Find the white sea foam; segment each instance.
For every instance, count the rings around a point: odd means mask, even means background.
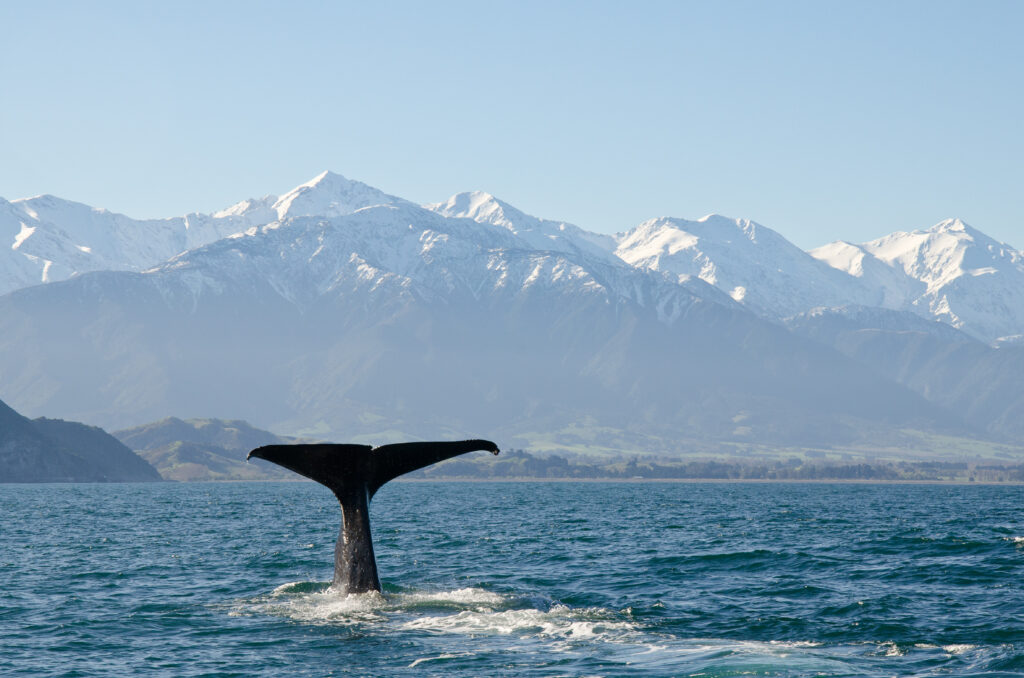
[[[326,589],[329,585],[320,583],[308,582],[289,582],[276,587],[271,593],[272,596],[277,596],[285,594],[309,592],[314,591],[318,592]]]
[[[434,657],[426,657],[418,658],[408,665],[409,668],[413,668],[423,663],[427,662],[438,661],[463,657],[472,656],[470,653],[460,653],[456,654],[448,653],[444,653]]]
[[[281,616],[306,623],[353,624],[391,624],[400,629],[474,636],[501,635],[567,640],[624,638],[637,632],[636,625],[624,619],[622,614],[601,608],[572,608],[558,603],[545,610],[533,606],[523,607],[523,600],[478,588],[467,588],[435,592],[423,591],[382,594],[376,592],[345,595],[335,592],[326,583],[292,582],[279,586],[268,595],[238,602],[230,612],[234,615],[262,615]],[[426,661],[437,658],[422,658]]]
[[[906,651],[898,646],[895,642],[891,642],[880,643],[880,650],[884,650],[884,656],[889,657],[900,657],[905,655]]]
[[[550,652],[572,655],[597,653],[616,664],[671,672],[680,665],[729,667],[732,672],[759,671],[776,666],[789,670],[814,672],[849,672],[849,662],[865,656],[899,658],[918,652],[961,655],[974,651],[977,646],[964,644],[936,645],[921,643],[909,646],[887,641],[834,646],[811,640],[762,641],[707,638],[682,638],[650,631],[631,620],[628,612],[596,607],[576,608],[559,603],[549,605],[529,598],[501,594],[479,588],[466,588],[443,591],[415,591],[345,595],[332,590],[327,583],[293,582],[282,585],[262,597],[235,602],[229,613],[233,615],[264,615],[284,617],[301,623],[377,627],[396,632],[469,637],[480,652],[504,651],[509,643],[531,643]],[[446,662],[475,655],[454,649],[410,659],[409,668],[419,667],[430,672],[443,671]]]
[[[341,624],[380,623],[392,618],[399,619],[409,614],[428,615],[432,612],[453,610],[458,613],[492,614],[496,608],[507,608],[515,602],[512,598],[478,588],[469,588],[432,592],[423,591],[382,594],[378,592],[355,594],[340,594],[326,583],[310,582],[290,582],[279,586],[266,595],[236,602],[229,613],[234,616],[253,615],[281,616],[304,622]]]
[[[353,624],[383,621],[383,612],[389,604],[379,592],[343,595],[332,591],[326,583],[291,582],[277,587],[269,595],[242,601],[230,613],[237,616],[246,615],[266,615],[287,617],[297,621],[316,623]]]
[[[575,639],[592,638],[611,635],[621,636],[636,630],[636,626],[629,622],[613,620],[609,611],[593,608],[575,610],[563,605],[555,605],[546,611],[535,609],[513,609],[497,611],[466,610],[453,615],[423,616],[403,622],[400,626],[404,629],[471,635],[517,634],[523,636],[534,636]]]
[[[395,594],[389,597],[397,602],[404,603],[453,603],[463,605],[484,605],[497,606],[508,602],[509,600],[501,595],[478,588],[464,588],[451,591],[406,593]]]

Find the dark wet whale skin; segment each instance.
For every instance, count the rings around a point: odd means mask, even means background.
[[[398,476],[446,459],[472,451],[483,450],[498,454],[498,447],[491,441],[476,439],[463,441],[403,443],[376,447],[348,444],[282,445],[263,446],[252,450],[248,456],[270,461],[320,483],[331,489],[341,505],[342,521],[335,549],[335,565],[332,587],[340,593],[359,593],[381,590],[373,548],[369,517],[369,502],[382,485]]]

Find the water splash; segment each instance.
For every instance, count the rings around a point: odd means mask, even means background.
[[[453,615],[441,616],[424,616],[401,623],[401,629],[448,633],[473,636],[486,635],[513,635],[570,639],[611,639],[622,640],[626,634],[638,632],[638,626],[629,622],[617,621],[611,611],[594,608],[576,610],[564,605],[557,604],[546,610],[532,609],[483,610],[463,611]]]
[[[340,594],[323,582],[290,582],[279,586],[265,596],[237,601],[229,613],[235,616],[261,615],[283,617],[299,622],[344,625],[384,625],[397,630],[458,634],[470,636],[516,634],[524,637],[579,638],[618,637],[637,630],[637,625],[622,619],[623,614],[596,607],[577,609],[561,604],[554,604],[545,609],[531,607],[536,601],[470,587],[446,591],[408,591],[393,593]]]

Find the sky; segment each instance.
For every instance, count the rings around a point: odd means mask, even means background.
[[[1024,249],[1024,2],[861,1],[545,2],[63,2],[0,0],[0,195],[8,200],[48,193],[141,218],[215,211],[245,198],[282,193],[328,169],[416,202],[434,202],[467,190],[485,190],[535,216],[569,221],[590,230],[612,234],[657,216],[696,218],[711,213],[754,219],[806,249],[839,239],[858,242],[959,217],[998,240]]]

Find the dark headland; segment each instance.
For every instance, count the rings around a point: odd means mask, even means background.
[[[42,418],[31,420],[19,414],[4,403],[0,401],[0,483],[53,482],[146,482],[163,480],[158,471],[121,442],[101,429],[76,422]]]

